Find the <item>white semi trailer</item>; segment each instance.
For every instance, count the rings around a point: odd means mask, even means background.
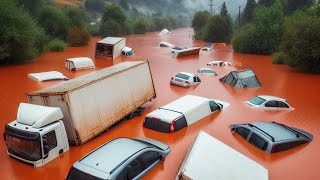
[[[19,107],[17,120],[7,125],[4,133],[9,155],[38,167],[47,163],[46,158],[56,156],[65,151],[69,148],[62,148],[65,144],[80,145],[86,142],[110,127],[125,117],[135,112],[140,106],[156,97],[156,94],[148,61],[133,61],[121,63],[98,71],[34,92],[28,93],[27,94],[29,104]],[[32,153],[27,153],[22,149],[32,147],[38,145],[42,161],[40,164],[38,158],[32,158]],[[59,115],[57,111],[54,113],[45,113],[43,106],[56,107],[63,113]],[[43,137],[41,132],[50,132],[57,127],[61,128],[61,133],[57,132],[49,137]],[[47,149],[47,141],[51,142],[55,138],[54,149],[51,146]],[[52,156],[53,149],[58,150],[56,154]],[[30,104],[40,105],[31,107]],[[67,133],[67,137],[62,134]],[[41,116],[36,114],[42,114]]]

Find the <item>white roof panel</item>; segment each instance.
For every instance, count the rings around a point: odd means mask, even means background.
[[[159,108],[159,109],[156,110],[146,115],[146,117],[152,118],[156,118],[160,119],[165,122],[170,123],[171,123],[173,119],[174,120],[181,116],[183,114],[176,112],[172,111]]]
[[[176,46],[172,44],[167,42],[162,41],[161,43],[160,41],[159,47],[161,44],[166,46],[168,47],[172,47]]]
[[[173,110],[185,114],[196,107],[197,107],[205,102],[209,101],[209,99],[197,96],[191,95],[187,95],[173,102],[162,107],[162,108],[167,109]]]
[[[98,42],[98,43],[109,44],[116,44],[125,38],[119,37],[108,37],[99,41]]]
[[[180,175],[184,179],[205,180],[209,179],[230,180],[250,179],[261,180],[268,180],[268,170],[261,165],[233,149],[222,142],[204,132],[200,131],[196,139],[185,158],[177,176],[177,180]]]
[[[95,67],[93,62],[91,58],[85,57],[78,57],[76,58],[70,58],[66,59],[66,61],[70,61],[73,62],[73,63],[76,68],[80,68]]]
[[[17,116],[17,120],[19,123],[31,126],[34,128],[40,128],[45,126],[51,123],[61,119],[63,118],[63,115],[61,109],[56,107],[49,107],[36,105],[24,103],[20,103],[18,110]]]
[[[170,30],[164,29],[160,32],[160,35],[166,35],[172,32],[168,31]]]
[[[57,71],[50,71],[48,72],[34,73],[28,74],[28,78],[29,77],[34,80],[42,82],[42,81],[57,80],[68,80],[68,78],[61,73]]]

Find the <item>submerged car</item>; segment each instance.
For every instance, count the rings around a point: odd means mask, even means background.
[[[200,49],[203,51],[212,51],[213,49],[209,47],[204,47]]]
[[[206,64],[209,66],[232,66],[232,63],[224,61],[212,61]]]
[[[178,73],[174,76],[171,78],[170,83],[171,84],[172,84],[184,87],[189,87],[193,85],[199,84],[201,81],[199,77],[198,76],[191,73],[184,72],[180,72]]]
[[[275,122],[254,122],[256,123],[238,124],[229,126],[231,129],[231,131],[241,136],[251,144],[260,149],[269,153],[274,153],[284,151],[309,142],[313,140],[313,135],[300,129],[299,129]]]
[[[267,109],[274,110],[288,110],[293,109],[291,105],[289,105],[288,101],[285,99],[273,96],[260,95],[255,97],[246,102],[250,107],[257,108]]]
[[[205,74],[218,75],[215,71],[209,68],[200,68],[200,70],[199,68],[197,72],[200,73]]]
[[[175,54],[177,52],[181,50],[187,49],[187,47],[174,47],[173,49],[172,47],[171,54]]]
[[[117,180],[140,179],[144,175],[151,169],[168,155],[171,150],[169,146],[161,142],[152,139],[144,138],[138,138],[134,139],[126,138],[118,138],[104,144],[88,154],[75,163],[73,165],[66,179],[69,180],[90,179],[91,180]]]

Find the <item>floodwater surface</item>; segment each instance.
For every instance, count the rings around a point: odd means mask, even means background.
[[[187,151],[200,130],[204,131],[269,169],[269,179],[273,180],[280,179],[319,179],[320,175],[319,166],[320,158],[319,154],[320,144],[319,140],[320,124],[320,99],[318,95],[320,91],[320,76],[300,73],[289,68],[285,65],[272,65],[270,56],[262,56],[238,54],[233,52],[231,46],[219,45],[216,50],[209,52],[200,52],[199,56],[192,56],[176,59],[170,55],[170,48],[162,48],[158,47],[160,41],[166,41],[179,46],[203,46],[206,42],[192,40],[192,29],[176,29],[170,35],[159,36],[156,32],[143,35],[127,35],[127,45],[135,50],[136,55],[132,57],[120,57],[113,61],[109,59],[94,59],[94,53],[95,43],[100,38],[93,38],[87,47],[72,47],[61,53],[48,52],[35,59],[32,63],[19,65],[0,67],[0,77],[1,83],[0,94],[0,132],[3,133],[6,124],[16,119],[17,110],[20,102],[28,102],[24,93],[37,90],[62,82],[63,81],[37,82],[27,77],[27,74],[54,70],[59,71],[69,78],[74,78],[89,73],[95,70],[85,70],[74,72],[69,71],[63,66],[66,58],[83,56],[93,58],[98,70],[124,61],[149,60],[157,94],[157,98],[148,104],[142,116],[125,122],[111,130],[102,134],[79,147],[71,147],[70,150],[43,167],[39,168],[34,168],[11,158],[6,153],[6,147],[2,137],[0,141],[0,179],[64,179],[73,163],[97,147],[110,140],[119,137],[143,137],[154,138],[170,145],[172,150],[164,162],[159,163],[142,179],[174,179]],[[187,94],[197,95],[209,98],[226,101],[231,104],[227,109],[209,116],[175,133],[169,134],[162,133],[143,128],[143,121],[146,114],[153,110]],[[244,123],[254,121],[275,121],[305,130],[313,134],[314,138],[312,142],[284,152],[269,154],[259,150],[248,143],[238,136],[233,135],[228,126],[237,123]],[[180,71],[195,73],[198,68],[205,67],[208,62],[215,60],[225,60],[233,63],[234,67],[210,67],[217,72],[219,76],[199,75],[202,81],[200,85],[188,88],[173,86],[169,84],[171,76]],[[262,85],[262,88],[244,89],[236,89],[222,83],[218,80],[232,70],[242,69],[252,67]],[[269,111],[249,108],[244,102],[257,95],[272,95],[286,98],[295,109],[291,111]]]

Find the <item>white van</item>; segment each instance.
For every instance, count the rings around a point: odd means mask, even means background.
[[[135,54],[135,53],[132,48],[128,47],[124,47],[121,51],[122,55],[125,56],[131,56]]]
[[[199,120],[217,111],[227,107],[229,104],[225,102],[218,100],[213,100],[206,98],[192,95],[188,95],[181,98],[150,113],[146,115],[144,123],[144,127],[158,131],[167,133],[171,133],[179,130],[198,121]]]
[[[268,169],[249,158],[213,137],[202,131],[200,131],[196,139],[193,144],[188,151],[184,160],[181,165],[176,177],[176,180],[205,180],[209,179],[230,180],[268,180]]]
[[[92,60],[93,59],[91,59],[87,57],[79,57],[75,58],[70,58],[66,59],[65,63],[65,67],[68,69],[73,71],[83,69],[95,68],[95,66]]]

